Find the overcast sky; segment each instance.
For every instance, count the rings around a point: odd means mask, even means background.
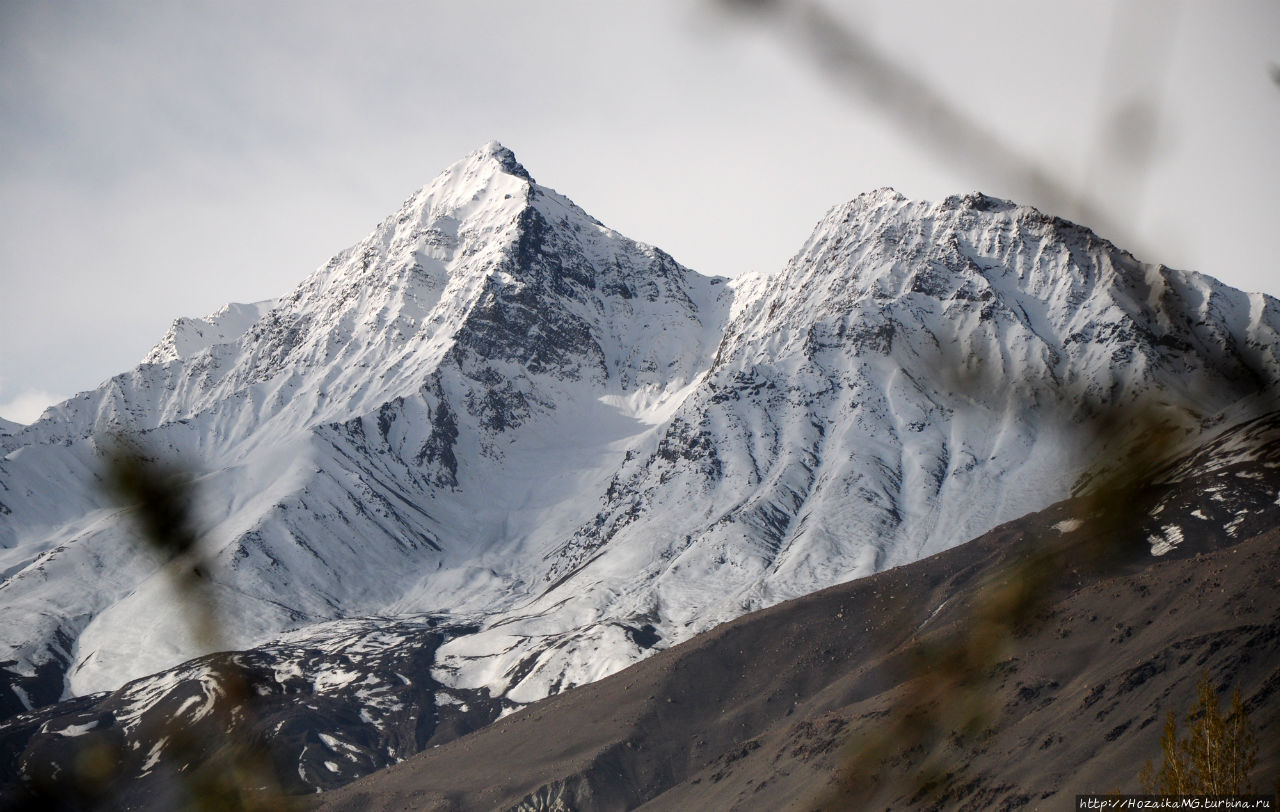
[[[1280,2],[1179,3],[1174,0],[1038,2],[794,2],[792,12],[740,14],[709,2],[234,2],[94,2],[6,0],[0,3],[0,416],[28,423],[45,406],[134,366],[179,315],[205,315],[227,302],[280,297],[336,252],[360,239],[440,170],[492,138],[510,147],[538,181],[563,192],[608,225],[710,275],[780,269],[827,208],[881,185],[924,200],[977,189],[1077,217],[1146,260],[1206,272],[1245,290],[1280,294],[1275,244],[1280,203],[1280,38]]]

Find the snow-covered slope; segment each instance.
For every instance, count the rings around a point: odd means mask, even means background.
[[[341,253],[280,300],[177,323],[142,365],[62,404],[0,443],[0,644],[9,711],[120,685],[198,654],[211,644],[191,639],[161,566],[133,545],[125,515],[96,485],[104,435],[136,431],[155,454],[183,459],[198,471],[200,517],[227,648],[247,648],[290,630],[340,618],[429,614],[462,629],[437,651],[435,679],[457,690],[485,690],[521,703],[603,675],[742,612],[935,552],[1065,496],[1101,449],[1087,421],[1125,404],[1152,405],[1189,431],[1277,379],[1280,305],[1201,276],[1143,264],[1082,228],[982,195],[919,204],[883,189],[833,209],[780,276],[708,279],[604,227],[560,194],[535,183],[509,150],[493,142],[448,169],[357,245]]]
[[[202,318],[180,318],[175,321],[166,335],[143,360],[143,364],[154,364],[190,358],[215,345],[233,342],[245,333],[249,327],[277,304],[273,299],[249,304],[230,303],[209,316]]]

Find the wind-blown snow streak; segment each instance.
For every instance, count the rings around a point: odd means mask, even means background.
[[[159,565],[133,547],[123,512],[106,502],[95,482],[101,435],[120,428],[142,432],[150,447],[200,465],[201,518],[229,648],[246,648],[292,629],[339,618],[429,613],[479,628],[443,644],[435,678],[458,689],[485,689],[521,703],[592,680],[740,613],[939,551],[1065,496],[1093,457],[1081,424],[1104,406],[1157,399],[1191,428],[1277,378],[1280,314],[1275,299],[1240,293],[1204,276],[1143,264],[1083,228],[980,194],[924,204],[881,189],[832,210],[781,274],[728,281],[696,275],[659,250],[621,237],[530,176],[509,150],[493,142],[448,169],[357,245],[341,253],[281,299],[178,322],[140,366],[50,409],[37,423],[0,437],[0,658],[9,661],[4,709],[112,688],[203,652],[187,632]]]

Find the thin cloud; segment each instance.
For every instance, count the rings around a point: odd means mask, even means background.
[[[0,418],[23,424],[33,423],[43,412],[49,406],[65,400],[66,396],[49,392],[41,389],[25,389],[4,401],[0,401]]]

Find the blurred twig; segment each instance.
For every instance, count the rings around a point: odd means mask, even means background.
[[[1074,192],[1031,159],[1024,156],[933,87],[820,4],[806,0],[713,0],[714,4],[730,14],[769,25],[798,52],[813,60],[830,82],[861,101],[870,102],[904,133],[932,152],[952,163],[959,163],[985,177],[995,178],[1003,188],[1022,189],[1027,197],[1048,210],[1092,221],[1093,209],[1081,203]]]
[[[1061,165],[1047,166],[1021,152],[962,105],[946,95],[817,0],[708,0],[710,7],[728,17],[753,21],[769,28],[799,56],[813,62],[825,79],[857,102],[871,105],[902,133],[942,161],[969,171],[988,189],[1119,237],[1129,232],[1107,212],[1126,212],[1126,221],[1134,222],[1144,177],[1154,151],[1159,113],[1159,90],[1178,6],[1166,2],[1132,9],[1118,8],[1112,22],[1103,95],[1124,94],[1112,100],[1094,154],[1095,165],[1078,184],[1068,181]]]
[[[180,714],[145,721],[137,735],[147,746],[130,750],[123,740],[85,735],[67,773],[52,765],[35,765],[34,774],[29,774],[23,808],[118,809],[122,790],[141,773],[156,770],[156,764],[144,765],[141,754],[159,752],[175,787],[178,808],[211,812],[226,810],[287,810],[295,807],[280,791],[265,744],[252,734],[254,689],[234,654],[209,655],[202,662],[209,685],[209,712],[189,721]],[[136,526],[138,543],[160,557],[163,569],[181,602],[177,608],[189,624],[199,647],[206,651],[221,648],[217,607],[210,581],[210,563],[205,560],[193,514],[195,477],[183,466],[161,460],[137,438],[118,433],[104,441],[104,490],[123,508]]]
[[[203,558],[193,515],[194,491],[192,474],[180,466],[162,460],[146,451],[139,441],[121,433],[110,438],[106,446],[104,485],[108,493],[127,510],[137,527],[139,544],[161,557],[178,595],[187,603],[184,615],[200,648],[211,651],[220,648],[215,605],[207,578],[209,569]]]
[[[1011,655],[1014,641],[1048,621],[1047,609],[1060,589],[1080,574],[1110,571],[1147,553],[1147,540],[1141,529],[1143,514],[1135,510],[1165,458],[1176,449],[1182,433],[1160,420],[1160,412],[1147,406],[1116,411],[1088,424],[1098,445],[1129,450],[1099,472],[1077,507],[1083,524],[1077,531],[1048,538],[1029,538],[1009,554],[1009,561],[984,582],[976,585],[968,613],[947,633],[918,639],[909,648],[899,683],[905,687],[886,718],[874,731],[850,740],[836,785],[813,801],[813,809],[844,809],[850,798],[866,798],[885,787],[894,787],[914,805],[942,802],[947,792],[966,783],[966,760],[946,753],[978,748],[996,718],[993,684],[1001,664]],[[895,762],[914,755],[920,762],[909,770]]]

